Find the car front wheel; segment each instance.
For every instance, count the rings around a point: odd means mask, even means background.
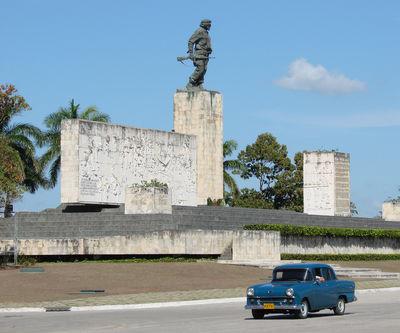
[[[340,297],[337,302],[336,306],[333,309],[335,315],[343,315],[345,312],[345,300],[341,297]]]
[[[252,309],[252,315],[254,319],[263,319],[265,314],[266,314],[265,310],[256,309]]]
[[[309,306],[307,300],[303,300],[301,303],[301,307],[299,311],[297,313],[297,318],[300,319],[306,319],[308,316],[309,310]]]

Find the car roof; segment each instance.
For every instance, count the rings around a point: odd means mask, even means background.
[[[310,268],[310,269],[319,267],[323,267],[332,268],[332,267],[326,264],[320,263],[299,263],[297,264],[287,264],[278,266],[274,269],[305,269]]]

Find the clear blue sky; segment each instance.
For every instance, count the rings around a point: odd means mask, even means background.
[[[215,59],[211,61],[206,78],[206,88],[222,91],[224,98],[224,138],[237,140],[241,149],[253,142],[261,132],[271,132],[287,147],[292,157],[296,151],[322,149],[337,149],[351,154],[351,195],[362,216],[375,216],[380,209],[382,201],[398,194],[397,189],[400,184],[400,74],[400,1],[235,1],[99,1],[44,1],[2,1],[0,12],[1,47],[0,52],[0,82],[14,84],[33,108],[17,121],[31,122],[42,127],[43,118],[73,98],[84,107],[94,104],[102,111],[111,114],[112,122],[141,127],[168,130],[172,128],[172,99],[176,88],[183,87],[192,69],[176,62],[176,56],[185,54],[187,39],[203,17],[213,19],[211,34]],[[51,191],[40,191],[34,195],[26,195],[16,206],[18,210],[38,210],[59,205],[59,186]]]

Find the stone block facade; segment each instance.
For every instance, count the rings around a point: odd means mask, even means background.
[[[172,209],[170,193],[169,194],[168,188],[154,187],[133,186],[126,188],[125,199],[125,214],[172,214]]]
[[[197,201],[196,172],[197,165],[196,158],[196,136],[148,129],[143,129],[104,123],[75,119],[62,121],[61,138],[61,203],[121,204],[125,202],[125,190],[127,186],[144,181],[156,180],[167,184],[171,192],[172,204],[177,205],[195,206]]]
[[[335,216],[350,216],[350,158],[349,154],[337,152],[305,152],[303,165],[304,175],[303,179],[304,183],[304,212],[308,214]]]
[[[223,198],[223,118],[222,95],[216,92],[206,91],[195,92],[179,91],[174,95],[174,128],[175,132],[193,135],[197,136],[197,204],[202,205],[206,204],[208,198],[215,199],[219,199]]]
[[[400,223],[400,200],[395,200],[393,201],[388,201],[383,203],[382,208],[382,218],[387,221],[399,221]]]

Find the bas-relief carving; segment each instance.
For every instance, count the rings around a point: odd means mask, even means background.
[[[131,128],[113,125],[108,125],[81,121],[79,129],[79,184],[80,194],[79,201],[84,202],[115,203],[124,203],[125,187],[146,180],[156,179],[169,185],[172,193],[172,204],[196,205],[195,137],[160,131]]]

